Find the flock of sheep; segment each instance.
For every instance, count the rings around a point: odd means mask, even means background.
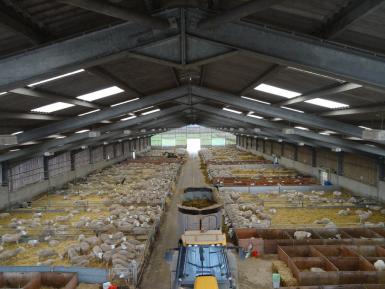
[[[344,216],[356,216],[356,224],[365,227],[385,227],[384,222],[376,222],[378,223],[369,222],[370,217],[373,216],[373,212],[384,215],[385,220],[385,210],[381,206],[373,205],[365,205],[359,204],[360,199],[350,196],[345,196],[339,191],[335,191],[331,193],[326,193],[323,191],[314,191],[307,193],[298,192],[294,191],[281,193],[275,192],[268,193],[276,202],[263,199],[255,195],[251,198],[243,198],[240,192],[221,190],[220,195],[224,203],[227,216],[226,222],[237,228],[269,228],[273,217],[282,206],[298,208],[299,211],[303,206],[316,209],[318,207],[333,207],[337,208],[345,205],[344,209],[337,210],[334,217],[344,218]],[[327,228],[333,228],[337,225],[332,221],[334,216],[324,216],[326,217],[314,221],[313,225],[321,225]]]
[[[140,267],[145,249],[150,244],[146,241],[152,237],[163,213],[167,197],[171,194],[173,185],[178,173],[180,164],[174,163],[153,164],[149,163],[125,163],[88,176],[85,183],[70,186],[68,190],[59,191],[43,200],[36,200],[24,215],[20,209],[16,214],[12,212],[0,213],[0,230],[1,234],[0,261],[12,264],[12,260],[23,259],[26,251],[35,251],[34,259],[37,263],[28,265],[53,265],[68,264],[82,267],[93,266],[104,266],[110,268],[121,277],[125,274],[130,265]],[[64,245],[64,249],[58,249]]]

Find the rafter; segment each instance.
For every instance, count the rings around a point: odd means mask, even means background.
[[[323,97],[330,95],[332,95],[343,92],[355,89],[360,87],[362,86],[354,83],[345,82],[343,83],[333,84],[311,92],[286,100],[275,103],[274,106],[285,106],[294,104],[302,102],[316,98]]]
[[[249,15],[262,11],[266,10],[271,7],[280,3],[284,0],[254,0],[245,3],[229,10],[208,18],[204,20],[199,23],[199,28],[205,29],[209,29],[232,21],[238,20]]]
[[[101,109],[105,107],[91,102],[75,99],[68,96],[61,95],[56,93],[48,92],[41,90],[37,89],[23,88],[19,88],[11,91],[13,93],[25,96],[27,96],[39,98],[43,98],[52,100],[62,102],[73,104],[79,106],[96,109]]]
[[[333,39],[338,37],[342,33],[355,23],[359,21],[363,18],[369,14],[373,12],[383,5],[384,5],[385,1],[383,0],[352,0],[348,6],[343,9],[328,21],[321,31],[315,34],[328,39]]]
[[[1,2],[0,3],[0,23],[6,26],[15,32],[23,36],[27,39],[34,44],[40,44],[49,40],[51,37],[48,32],[37,24],[32,21],[32,20],[13,8],[12,5],[16,5],[11,1],[7,1],[8,3],[7,5]]]
[[[124,114],[150,106],[156,105],[168,101],[184,96],[188,92],[186,87],[178,87],[180,88],[171,89],[142,98],[136,101],[109,108],[90,114],[79,117],[77,117],[75,122],[73,118],[30,130],[18,135],[18,143],[39,139],[52,134],[74,130],[94,124],[106,120],[123,115]]]
[[[93,0],[58,0],[58,1],[69,5],[78,7],[87,10],[102,14],[127,21],[134,22],[142,25],[148,27],[156,29],[162,29],[169,28],[169,24],[168,21],[154,17],[143,14],[111,4],[105,1]]]

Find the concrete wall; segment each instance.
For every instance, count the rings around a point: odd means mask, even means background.
[[[385,202],[385,182],[380,180],[376,180],[375,184],[369,184],[355,180],[346,176],[340,176],[334,173],[334,169],[337,170],[337,159],[333,154],[333,152],[322,149],[317,149],[317,154],[316,158],[317,162],[317,167],[312,167],[312,159],[308,157],[311,153],[311,149],[297,147],[298,151],[298,161],[293,160],[294,156],[294,145],[284,143],[284,156],[280,156],[280,163],[285,166],[296,170],[304,174],[313,176],[319,178],[320,171],[324,168],[332,168],[330,175],[330,180],[334,185],[338,185],[350,191],[354,194],[375,199],[380,201]],[[368,163],[367,157],[360,157],[355,166],[356,171],[354,175],[361,174],[365,176],[373,183],[373,176],[376,171],[374,168],[375,164]],[[246,150],[254,154],[263,156],[265,159],[273,160],[269,149],[266,153],[262,153],[262,146],[258,152],[255,148],[247,149],[241,146],[237,146],[239,149]],[[359,161],[362,158],[362,169]],[[351,167],[346,168],[351,171]],[[354,174],[349,171],[349,175]],[[349,159],[351,163],[351,156]]]

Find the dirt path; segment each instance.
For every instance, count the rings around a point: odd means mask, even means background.
[[[191,186],[205,186],[205,179],[200,169],[200,162],[198,156],[191,156],[182,168],[181,174],[177,186],[177,194],[173,197],[171,201],[163,223],[161,226],[159,235],[157,240],[149,262],[143,276],[141,284],[138,288],[145,289],[170,289],[170,274],[169,265],[165,262],[164,257],[165,252],[170,248],[176,247],[180,236],[177,235],[177,207],[178,197],[185,188]]]

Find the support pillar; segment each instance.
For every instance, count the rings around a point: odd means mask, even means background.
[[[317,165],[317,157],[316,148],[314,147],[310,148],[312,149],[312,167],[316,167]]]
[[[385,159],[384,157],[380,157],[378,160],[378,180],[381,181],[385,181]]]
[[[93,164],[92,149],[92,147],[90,147],[88,148],[89,156],[89,164]]]
[[[344,172],[344,166],[343,168],[344,162],[344,152],[338,152],[337,155],[337,175],[342,176],[343,176]]]
[[[71,171],[74,171],[75,169],[75,155],[76,151],[70,151],[70,167]]]
[[[9,178],[8,180],[10,167],[8,161],[5,161],[1,163],[1,185],[4,186],[8,186]]]
[[[262,140],[262,152],[265,153],[266,145],[266,144],[265,140]]]
[[[44,180],[48,180],[49,178],[49,157],[47,156],[43,156],[43,168],[44,176]]]
[[[298,161],[298,146],[294,145],[294,158],[293,156],[294,161]]]

